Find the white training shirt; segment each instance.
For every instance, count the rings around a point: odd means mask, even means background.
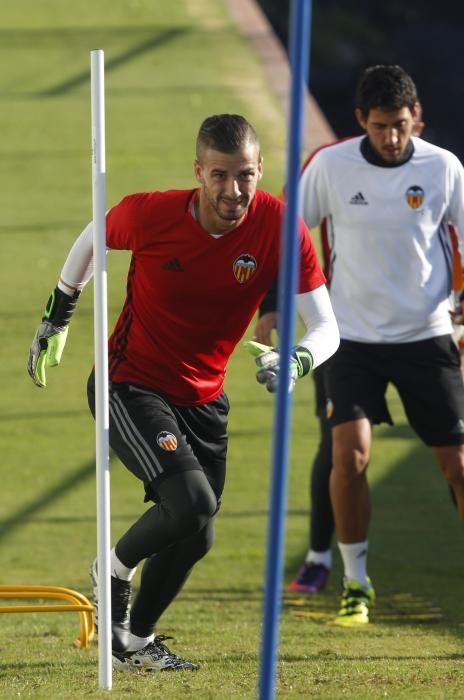
[[[330,295],[342,338],[356,341],[398,343],[415,341],[453,332],[448,312],[452,270],[451,244],[447,229],[448,222],[457,227],[461,256],[464,251],[464,169],[456,155],[413,136],[414,153],[408,161],[396,167],[384,167],[371,164],[361,154],[360,145],[364,137],[358,137],[323,149],[316,154],[302,175],[300,183],[302,214],[309,227],[317,226],[324,217],[329,217],[331,236],[331,271]]]

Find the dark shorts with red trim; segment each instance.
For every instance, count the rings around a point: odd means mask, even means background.
[[[172,405],[161,395],[149,388],[124,382],[120,383],[110,382],[109,393],[109,445],[128,469],[145,484],[146,500],[157,500],[157,487],[162,480],[175,473],[196,469],[204,472],[219,501],[225,483],[227,445],[228,441],[227,426],[229,404],[225,391],[212,402],[190,407]],[[87,384],[88,399],[91,412],[95,417],[95,377],[92,371]]]
[[[395,344],[374,344],[342,340],[339,349],[326,363],[328,399],[328,414],[332,426],[356,419],[367,417],[372,424],[385,423],[393,424],[385,396],[388,384],[393,384],[397,389],[410,425],[426,445],[435,447],[464,444],[464,386],[460,363],[460,354],[451,336],[445,335],[415,342]]]

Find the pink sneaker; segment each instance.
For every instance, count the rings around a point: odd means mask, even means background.
[[[289,583],[288,588],[289,590],[294,592],[309,593],[309,594],[319,592],[325,588],[330,574],[330,570],[322,564],[312,563],[307,563],[305,562],[299,571],[295,579]]]

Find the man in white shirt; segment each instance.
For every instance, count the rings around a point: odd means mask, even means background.
[[[449,306],[452,272],[452,251],[446,225],[453,223],[461,234],[460,247],[462,254],[464,223],[464,169],[454,154],[411,135],[419,108],[415,84],[400,66],[373,66],[364,72],[358,85],[356,117],[367,135],[345,141],[317,153],[300,178],[304,220],[312,228],[327,216],[331,224],[331,297],[342,340],[339,351],[327,362],[329,407],[333,442],[333,469],[331,477],[331,498],[345,574],[341,608],[335,622],[344,626],[364,625],[369,621],[369,607],[374,599],[374,591],[367,573],[367,539],[371,507],[366,471],[369,462],[373,424],[392,421],[385,398],[388,383],[396,386],[411,426],[426,445],[430,446],[444,475],[453,490],[460,517],[464,519],[464,391],[458,351],[453,341]]]

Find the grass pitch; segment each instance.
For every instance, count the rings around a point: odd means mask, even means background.
[[[141,0],[85,2],[24,0],[2,7],[0,96],[2,207],[1,384],[4,396],[1,411],[2,496],[0,506],[1,583],[65,585],[90,595],[88,567],[95,554],[96,541],[93,422],[86,406],[85,383],[93,358],[91,284],[86,288],[73,321],[61,367],[48,372],[49,387],[38,391],[29,379],[25,368],[30,342],[70,245],[91,216],[89,52],[93,47],[106,49],[108,207],[126,193],[147,189],[193,186],[193,146],[198,127],[205,115],[225,111],[245,113],[261,134],[265,164],[264,188],[278,192],[284,173],[285,121],[255,58],[216,0],[198,0],[158,3]],[[338,604],[340,569],[338,555],[328,591],[311,599],[284,594],[277,685],[278,698],[464,698],[463,663],[462,529],[428,451],[419,445],[407,427],[395,393],[391,397],[396,428],[377,430],[370,472],[375,508],[370,543],[370,571],[380,600],[367,630],[337,630],[329,624]],[[223,506],[217,521],[217,544],[197,567],[184,590],[163,619],[159,631],[177,637],[173,649],[202,663],[199,673],[114,676],[113,698],[255,698],[258,675],[273,400],[256,384],[249,354],[238,349],[231,361],[226,385],[231,401],[229,471]],[[96,644],[81,652],[71,646],[78,629],[77,615],[16,614],[0,616],[0,696],[42,698],[109,697],[98,689]],[[286,582],[294,573],[306,551],[308,469],[317,444],[311,381],[307,379],[295,391],[286,545]],[[116,459],[111,463],[113,542],[143,510],[141,488]],[[124,253],[112,253],[108,260],[111,326],[122,302],[128,258]]]

